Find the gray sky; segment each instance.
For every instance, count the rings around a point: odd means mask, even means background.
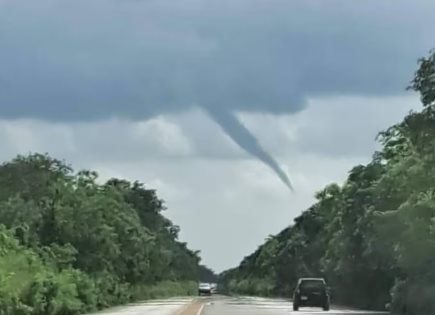
[[[32,1],[0,0],[0,140],[2,144],[0,160],[10,159],[18,153],[41,151],[66,159],[77,168],[94,168],[105,178],[115,176],[138,179],[157,189],[169,207],[167,214],[182,228],[181,237],[203,253],[204,262],[219,271],[237,264],[243,256],[250,253],[269,233],[276,233],[312,202],[313,193],[329,182],[343,179],[351,166],[368,161],[376,146],[374,138],[378,131],[399,120],[410,108],[418,108],[418,98],[403,91],[416,68],[416,60],[435,46],[433,38],[435,4],[434,0],[374,0],[360,1],[338,0],[270,0],[184,0],[106,0],[80,1],[46,0]],[[259,143],[291,177],[296,191],[292,195],[269,168],[248,154]],[[241,133],[215,117],[234,117],[256,137],[250,145]]]

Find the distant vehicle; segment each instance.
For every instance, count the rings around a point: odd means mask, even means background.
[[[212,288],[210,284],[208,283],[200,283],[198,289],[198,295],[201,296],[202,294],[207,295],[211,295],[212,293]]]
[[[217,284],[215,283],[211,283],[211,292],[212,294],[216,294],[217,292]]]
[[[321,307],[327,312],[330,308],[330,299],[327,285],[323,278],[299,278],[293,297],[293,310],[296,311],[301,307],[308,306],[317,307]]]

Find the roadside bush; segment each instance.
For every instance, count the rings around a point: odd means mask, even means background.
[[[63,271],[59,273],[55,273],[51,271],[47,271],[42,273],[37,274],[27,290],[24,293],[23,299],[27,305],[31,306],[33,310],[32,315],[71,315],[80,313],[84,309],[82,301],[79,298],[76,284],[75,284],[71,271]]]
[[[22,303],[17,293],[17,292],[6,290],[5,287],[6,287],[5,282],[9,280],[2,278],[0,281],[0,315],[32,315],[32,308]]]
[[[0,226],[0,315],[69,315],[96,309],[96,300],[98,292],[92,280],[82,272],[70,268],[59,272],[53,265],[44,264],[43,259],[33,251],[18,244],[17,240],[13,236],[13,231],[7,230],[4,226]]]
[[[70,269],[69,272],[71,279],[76,286],[77,294],[77,298],[81,301],[82,305],[81,310],[83,312],[90,312],[98,309],[98,298],[100,293],[96,285],[94,280],[92,279],[86,274],[78,270]]]
[[[95,281],[96,291],[98,292],[96,304],[98,309],[105,308],[116,305],[120,305],[125,304],[132,301],[132,296],[129,285],[120,281],[117,277],[107,272],[103,272],[96,276]]]
[[[407,280],[398,280],[392,290],[392,296],[391,311],[396,314],[432,314],[435,309],[435,283],[427,281],[429,279],[409,279]]]

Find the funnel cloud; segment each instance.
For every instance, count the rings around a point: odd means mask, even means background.
[[[212,119],[216,122],[231,139],[247,152],[258,159],[271,168],[286,186],[292,191],[294,191],[293,185],[285,172],[280,167],[276,160],[261,146],[258,140],[239,120],[234,113],[228,111],[216,110],[209,108],[207,110]]]

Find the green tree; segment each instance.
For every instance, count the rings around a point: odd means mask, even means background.
[[[1,314],[36,315],[42,314],[55,315],[75,314],[130,301],[134,299],[192,293],[199,276],[200,261],[199,252],[189,249],[186,244],[178,240],[179,227],[163,216],[164,203],[153,190],[146,189],[144,185],[138,182],[131,183],[125,180],[113,179],[101,185],[97,173],[86,170],[75,173],[71,167],[47,155],[33,154],[28,156],[20,156],[0,166],[0,221],[5,227],[0,229],[0,236],[4,233],[4,242],[0,242],[0,265],[6,273],[0,272],[0,292],[11,292],[0,298]],[[28,272],[35,263],[35,272]],[[18,283],[17,287],[11,286],[13,282]],[[15,274],[25,277],[17,279]]]

